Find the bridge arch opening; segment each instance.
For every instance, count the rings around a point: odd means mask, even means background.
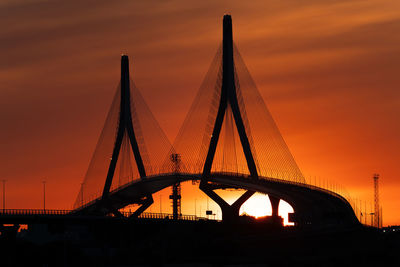
[[[272,208],[271,201],[268,195],[257,192],[244,203],[241,207],[239,211],[239,215],[248,215],[257,218],[268,216],[272,216]],[[287,202],[280,198],[278,206],[278,216],[281,216],[283,219],[283,224],[286,226],[291,226],[295,224],[289,221],[289,213],[293,213],[294,211],[293,207]]]

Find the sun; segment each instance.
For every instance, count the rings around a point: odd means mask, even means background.
[[[269,215],[269,217],[272,213],[272,209],[268,195],[263,194],[259,193],[256,193],[241,206],[239,213],[241,214],[247,214],[253,216],[257,218]],[[290,204],[282,200],[280,200],[278,212],[279,216],[283,217],[285,226],[290,226],[295,224],[288,221],[288,213],[293,213],[294,211]]]

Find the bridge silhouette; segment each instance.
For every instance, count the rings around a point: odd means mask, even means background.
[[[356,214],[348,200],[343,196],[330,190],[308,184],[292,156],[245,65],[233,40],[231,15],[225,15],[223,19],[223,41],[217,52],[179,133],[174,143],[170,144],[134,83],[130,78],[128,56],[123,55],[121,59],[121,80],[115,95],[104,126],[74,206],[73,214],[125,217],[134,218],[139,217],[153,202],[153,194],[178,182],[199,181],[199,188],[221,207],[223,221],[238,221],[240,206],[256,192],[267,193],[270,199],[272,208],[272,218],[277,218],[279,201],[283,199],[295,209],[290,219],[298,225],[350,225],[358,223]],[[229,188],[246,190],[231,206],[215,190]],[[120,209],[133,204],[138,205],[138,209],[129,215],[123,213]],[[171,160],[171,155],[179,155],[175,160]]]

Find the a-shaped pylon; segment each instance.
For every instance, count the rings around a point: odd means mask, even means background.
[[[253,179],[258,179],[258,174],[256,165],[253,157],[240,110],[237,97],[236,90],[233,50],[232,20],[230,15],[225,15],[223,19],[223,39],[222,62],[222,82],[219,106],[206,158],[202,174],[202,179],[200,185],[200,189],[204,192],[219,205],[222,211],[222,216],[224,221],[233,219],[239,215],[240,206],[254,194],[254,191],[247,191],[231,205],[230,205],[215,192],[209,182],[209,178],[222,126],[226,111],[230,106],[239,136],[250,174]]]
[[[136,139],[134,128],[132,122],[130,89],[129,66],[129,61],[128,56],[124,55],[121,58],[121,80],[120,85],[121,91],[120,108],[118,126],[117,134],[109,167],[102,195],[102,201],[107,206],[107,199],[113,179],[124,136],[127,135],[133,152],[136,165],[141,179],[145,179],[146,173],[142,158],[139,149],[138,143]],[[134,214],[135,217],[139,215],[149,206],[154,202],[151,195],[145,198],[142,203],[143,204]],[[118,211],[113,209],[112,207],[105,207],[110,209],[114,213],[118,213]]]

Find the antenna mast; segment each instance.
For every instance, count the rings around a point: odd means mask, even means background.
[[[379,174],[374,174],[374,178],[373,176],[374,182],[374,221],[374,226],[378,228],[380,227],[380,215],[379,196]]]
[[[176,220],[180,218],[182,214],[181,213],[181,185],[179,181],[179,179],[172,187],[172,194],[168,197],[172,200],[173,214],[173,219]],[[174,153],[170,155],[170,159],[172,162],[174,166],[174,171],[175,175],[179,175],[180,169],[180,155],[175,153]]]

